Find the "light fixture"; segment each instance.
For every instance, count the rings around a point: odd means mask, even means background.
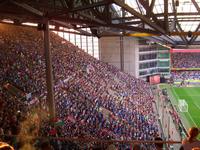
[[[188,33],[188,37],[191,38],[192,36],[192,32],[190,30]]]

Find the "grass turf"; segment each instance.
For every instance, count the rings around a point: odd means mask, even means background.
[[[195,126],[200,127],[200,88],[198,87],[174,87],[170,88],[172,94],[174,98],[172,98],[172,102],[175,106],[179,112],[180,115],[182,120],[185,125],[186,128],[191,128],[189,127]],[[178,107],[178,102],[180,99],[184,99],[187,102],[188,106],[188,112],[180,112],[179,108]]]

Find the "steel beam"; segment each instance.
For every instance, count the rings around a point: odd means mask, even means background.
[[[50,20],[62,26],[67,28],[76,30],[83,34],[90,36],[92,35],[92,34],[84,30],[80,29],[74,29],[74,28],[71,24],[61,21],[53,19],[54,20]]]
[[[188,32],[172,32],[171,31],[170,36],[178,36],[182,35],[183,36],[187,36],[188,34]],[[200,34],[199,30],[198,32],[192,32],[192,35],[197,36],[199,36]]]
[[[179,29],[180,31],[178,32],[183,32],[183,31],[178,21],[177,16],[177,10],[176,9],[174,0],[172,0],[172,4],[174,15],[174,17],[177,27],[178,25],[178,29],[176,28],[177,33]],[[186,37],[187,36],[180,35],[180,37],[183,41],[183,43],[184,41],[186,45],[188,45],[188,41]]]
[[[160,23],[160,22],[157,18],[153,12],[154,11],[150,11],[150,9],[149,2],[144,0],[140,0],[141,5],[142,4],[146,11],[146,15],[148,18],[152,18],[156,25],[161,26]]]
[[[90,4],[85,5],[78,7],[76,7],[68,11],[71,12],[81,11],[85,10],[97,7],[110,4],[111,2],[112,4],[112,0],[104,0],[102,1]]]
[[[40,11],[24,3],[19,3],[13,0],[11,0],[12,3],[30,12],[34,14],[39,16],[43,16],[44,15],[43,12]]]
[[[143,14],[143,12],[139,5],[139,4],[138,0],[136,0],[137,5],[141,14]]]
[[[166,31],[168,32],[169,31],[169,27],[168,16],[168,0],[164,0],[164,26]]]
[[[200,28],[200,24],[199,24],[195,31],[196,32],[192,32],[192,36],[189,42],[189,44],[192,44],[197,38],[200,34],[198,35],[197,36],[198,31]],[[199,33],[200,33],[200,32],[199,31]],[[196,34],[196,35],[195,36],[195,34]]]
[[[73,13],[78,13],[80,11],[86,10],[97,7],[105,5],[107,5],[113,1],[111,0],[106,0],[98,2],[92,4],[81,6],[69,9],[70,8],[66,9],[65,9],[56,13],[54,12],[49,14],[48,16],[51,17],[59,16],[64,14]]]
[[[45,55],[46,71],[46,76],[47,92],[47,101],[46,99],[49,109],[50,119],[55,118],[55,108],[54,95],[54,91],[53,74],[53,70],[52,63],[51,52],[49,42],[50,44],[49,33],[49,22],[47,19],[44,27],[44,47]]]
[[[191,0],[198,12],[200,12],[200,8],[196,1],[195,0]]]
[[[190,19],[191,18],[187,19],[187,18],[183,18],[184,20],[182,20],[182,18],[177,18],[179,22],[200,22],[200,18],[199,17],[196,17],[196,19]],[[128,22],[124,22],[123,24],[125,25],[136,25],[136,24],[141,24],[142,22],[141,20],[140,21],[128,21]],[[160,19],[160,21],[165,21],[163,19]],[[169,22],[172,22],[172,19],[171,20],[169,20]],[[180,21],[179,19],[181,19]],[[198,19],[198,20],[197,20]]]
[[[120,36],[120,67],[121,71],[124,71],[124,37],[122,36]]]
[[[151,27],[157,31],[163,34],[165,34],[165,31],[160,27],[154,23],[149,20],[149,19],[144,16],[140,14],[132,8],[126,4],[119,0],[113,0],[115,4],[116,4],[126,10],[126,11],[139,18]]]
[[[152,12],[153,11],[154,3],[155,5],[155,0],[152,0],[150,6],[149,11]]]
[[[182,13],[176,13],[178,17],[179,16],[196,16],[200,14],[197,12],[184,12]],[[112,18],[112,20],[120,20],[124,19],[129,20],[138,19],[138,17],[134,16],[131,16],[127,17],[123,17],[125,18],[121,17]],[[157,17],[163,17],[164,15],[164,13],[157,13],[159,14],[154,14],[156,18]],[[174,16],[175,14],[173,11],[172,13],[168,13],[168,16]]]
[[[196,1],[195,0],[191,0],[194,5],[196,8],[199,14],[200,14],[200,8]],[[191,44],[197,39],[198,35],[193,35],[189,42],[189,44]],[[195,31],[196,32],[199,30],[200,26],[200,24],[199,24]]]
[[[60,29],[48,29],[51,31],[56,31],[61,32],[74,34],[88,36],[95,36],[92,34],[86,34],[78,32],[68,31]],[[25,25],[21,24],[17,25],[16,24],[8,23],[0,21],[0,23],[5,24],[17,26],[27,27],[31,28],[36,29],[38,28],[35,26]]]
[[[100,27],[101,26],[106,27],[110,27],[119,29],[132,31],[141,32],[156,34],[160,34],[159,33],[155,31],[150,29],[146,29],[132,26],[128,26],[120,24],[109,24],[107,23],[103,24],[95,21],[97,20],[94,17],[94,21],[91,17],[90,21],[82,19],[65,18],[59,18],[59,20],[66,21],[66,19],[68,23],[79,24],[83,25],[84,24],[89,25],[87,26],[93,25],[91,26],[96,26]]]
[[[2,6],[6,4],[6,3],[10,1],[7,0],[4,0],[0,1],[0,6]]]

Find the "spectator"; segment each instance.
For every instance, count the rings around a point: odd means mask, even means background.
[[[53,148],[50,144],[49,141],[43,141],[41,145],[41,150],[53,150]]]
[[[163,143],[155,143],[156,150],[162,150],[163,148]],[[156,136],[155,141],[160,142],[164,141],[161,139],[163,138],[158,137],[157,138]]]
[[[13,147],[6,143],[2,142],[0,142],[0,150],[14,150]]]
[[[196,147],[191,150],[200,150],[200,147]]]
[[[192,150],[192,148],[199,147],[200,147],[200,141],[196,139],[198,138],[197,137],[199,133],[199,129],[195,127],[191,127],[193,128],[190,128],[188,133],[189,137],[183,140],[182,143],[182,149],[185,150]]]

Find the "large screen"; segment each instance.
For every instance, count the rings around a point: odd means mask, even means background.
[[[154,76],[149,76],[149,80],[150,84],[159,84],[160,82],[160,75],[152,75]]]
[[[172,49],[170,55],[171,53],[171,70],[200,70],[200,50],[196,49]]]

